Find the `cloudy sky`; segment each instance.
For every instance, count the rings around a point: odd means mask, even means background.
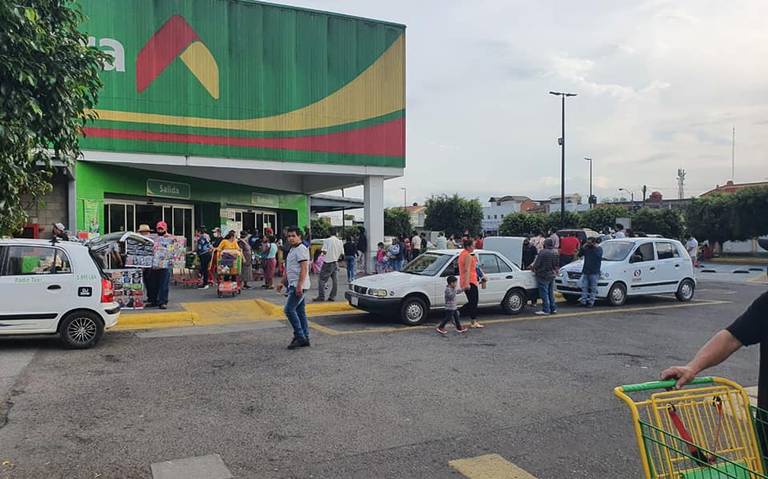
[[[407,165],[405,177],[386,182],[386,205],[403,204],[403,187],[407,188],[408,202],[421,201],[432,194],[455,193],[487,200],[488,196],[507,194],[544,198],[559,193],[560,161],[560,101],[546,92],[556,90],[579,93],[567,102],[567,191],[588,194],[588,165],[582,157],[594,157],[595,190],[600,199],[618,196],[619,186],[639,192],[643,184],[667,197],[677,197],[676,169],[687,169],[686,196],[697,195],[731,178],[731,131],[736,128],[736,182],[768,180],[768,27],[768,2],[761,0],[708,1],[704,0],[581,1],[447,0],[291,0],[284,3],[407,24]]]

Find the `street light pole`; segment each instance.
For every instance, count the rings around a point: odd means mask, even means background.
[[[622,191],[629,192],[631,196],[631,202],[633,208],[634,206],[634,192],[625,188],[619,188],[618,191]]]
[[[407,191],[406,187],[401,187],[401,190],[403,190],[404,205],[404,209],[407,208]]]
[[[561,228],[565,228],[565,101],[566,97],[576,96],[578,94],[572,93],[549,91],[550,94],[561,97],[561,127],[562,135],[560,139],[561,153],[561,205],[560,218]]]
[[[584,159],[589,162],[589,193],[588,204],[590,205],[590,209],[592,209],[593,205],[592,200],[593,193],[592,186],[592,177],[593,179],[592,172],[592,158],[586,157]]]

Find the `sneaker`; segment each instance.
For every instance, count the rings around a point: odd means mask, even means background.
[[[325,301],[330,302],[334,302],[335,300],[335,298],[329,298]]]
[[[443,328],[437,327],[435,331],[443,335],[447,334],[447,330]]]
[[[303,338],[305,339],[301,340],[300,341],[299,347],[310,347],[311,345],[309,338]]]
[[[464,327],[460,328],[462,329],[456,329],[457,333],[466,333],[468,330],[468,328]]]
[[[539,316],[548,315],[551,313],[544,311],[538,311],[534,313],[537,315],[541,315]]]
[[[476,328],[481,329],[485,326],[476,321],[473,321],[470,325],[471,328]]]
[[[557,314],[557,310],[554,310],[549,313],[553,315]]]
[[[300,338],[294,337],[292,341],[287,347],[287,349],[291,349],[289,350],[295,349],[301,346],[302,342]]]
[[[167,309],[167,305],[165,304],[161,304],[157,307],[159,307],[159,309],[163,309],[163,310]]]
[[[326,299],[319,297],[317,297],[312,300],[314,302],[324,302],[325,300]]]

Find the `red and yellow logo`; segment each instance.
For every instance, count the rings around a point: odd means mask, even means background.
[[[149,40],[139,52],[136,63],[136,89],[140,93],[147,89],[158,76],[179,56],[191,72],[214,99],[219,99],[219,75],[218,66],[212,54],[192,28],[182,16],[176,15],[168,20]]]

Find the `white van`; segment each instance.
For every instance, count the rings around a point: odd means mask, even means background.
[[[89,348],[97,344],[105,330],[117,324],[121,306],[114,300],[112,282],[105,276],[87,246],[74,242],[52,242],[47,240],[11,239],[0,241],[0,335],[58,334],[67,347],[80,349]]]
[[[679,301],[689,301],[693,298],[696,284],[692,262],[686,250],[680,242],[672,239],[647,238],[624,238],[605,241],[601,245],[603,252],[600,277],[598,281],[597,295],[598,299],[607,299],[610,304],[617,306],[624,304],[628,296],[637,296],[653,294],[675,294]],[[555,288],[571,303],[577,302],[580,296],[583,259],[561,267],[559,276],[555,280]]]

